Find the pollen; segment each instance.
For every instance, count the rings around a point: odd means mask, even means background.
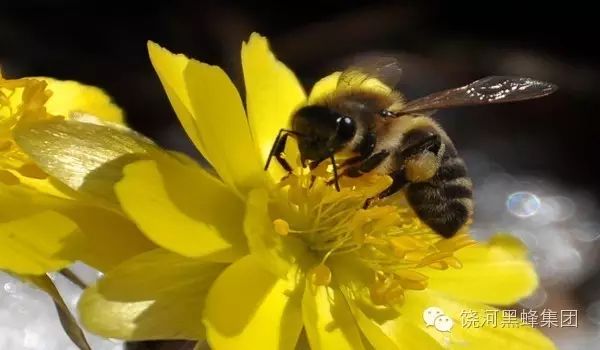
[[[403,303],[406,290],[426,290],[428,283],[427,271],[432,268],[442,270],[462,267],[462,262],[453,254],[459,249],[474,243],[465,230],[448,239],[436,233],[420,221],[401,194],[388,199],[375,202],[364,209],[365,200],[375,196],[391,184],[391,178],[384,176],[367,174],[358,178],[341,179],[339,192],[331,184],[330,167],[320,166],[312,171],[300,167],[287,176],[279,183],[272,208],[274,231],[279,235],[297,238],[304,242],[308,252],[322,263],[309,269],[308,273],[314,285],[328,285],[336,272],[324,264],[330,259],[340,256],[351,259],[371,273],[374,279],[364,282],[372,303],[379,305],[397,305]]]

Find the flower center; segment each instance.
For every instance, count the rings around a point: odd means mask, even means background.
[[[424,266],[437,269],[460,268],[462,263],[453,255],[455,251],[474,242],[464,229],[449,239],[445,239],[423,224],[406,203],[401,193],[363,209],[366,200],[376,195],[389,186],[392,180],[386,176],[368,174],[358,178],[340,178],[341,191],[337,191],[327,181],[329,175],[326,165],[310,172],[306,169],[297,169],[281,181],[277,209],[272,214],[275,231],[280,235],[297,237],[306,243],[307,248],[322,262],[311,271],[314,284],[328,284],[331,279],[331,272],[327,267],[327,260],[332,256],[345,255],[368,267],[374,273],[369,295],[375,304],[396,304],[402,302],[405,289],[426,289],[428,277],[421,271]]]

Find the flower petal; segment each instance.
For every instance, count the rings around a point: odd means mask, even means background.
[[[267,39],[254,32],[248,42],[242,44],[241,56],[246,92],[246,102],[248,119],[254,140],[260,149],[262,164],[266,162],[269,152],[280,129],[285,128],[290,128],[290,119],[293,111],[305,102],[306,97],[302,86],[292,71],[276,58],[270,49]],[[294,155],[286,153],[289,159],[295,161]]]
[[[251,136],[248,123],[239,94],[235,87],[224,71],[218,67],[192,60],[185,69],[185,79],[194,116],[205,147],[206,155],[224,182],[230,185],[244,193],[246,189],[260,185],[264,179],[264,173],[258,152]]]
[[[534,291],[538,284],[538,279],[532,264],[525,255],[527,249],[516,238],[506,235],[494,237],[489,243],[469,246],[457,251],[455,255],[462,263],[462,268],[458,269],[437,270],[431,269],[423,273],[429,276],[429,288],[461,300],[471,301],[497,305],[510,305]]]
[[[302,312],[304,321],[304,325],[311,348],[316,350],[325,349],[364,349],[361,338],[361,335],[355,320],[341,291],[327,286],[315,286],[307,277],[302,303]]]
[[[316,82],[311,91],[308,98],[308,103],[311,104],[321,99],[328,94],[332,93],[336,89],[339,78],[341,76],[341,72],[335,72],[323,78]]]
[[[204,307],[205,295],[210,285],[226,265],[211,263],[202,260],[188,258],[160,249],[156,249],[133,258],[125,262],[106,274],[96,286],[86,289],[79,302],[78,307],[81,317],[81,321],[88,329],[101,336],[130,340],[171,339],[203,339],[205,332],[201,322],[201,314]]]
[[[123,112],[103,90],[94,86],[86,85],[73,81],[63,81],[50,78],[42,78],[48,85],[48,89],[52,91],[52,95],[46,103],[46,108],[49,113],[53,115],[59,115],[67,117],[74,113],[84,113],[93,115],[105,121],[119,123],[123,123]]]
[[[81,251],[78,255],[78,259],[101,271],[107,271],[123,261],[146,251],[156,248],[135,225],[121,214],[100,208],[84,206],[74,201],[68,206],[60,211],[74,221],[81,231],[84,241]]]
[[[402,315],[390,313],[390,310],[378,310],[373,308],[369,308],[364,305],[350,301],[353,313],[362,332],[375,349],[421,349],[434,350],[443,348],[436,341],[414,324],[420,320],[410,319]]]
[[[21,149],[45,172],[66,185],[70,188],[112,206],[118,206],[113,190],[113,186],[122,176],[122,170],[125,165],[140,159],[146,159],[155,153],[165,153],[152,142],[134,131],[124,126],[112,123],[108,125],[58,118],[54,118],[44,121],[28,123],[22,123],[12,130],[15,140]]]
[[[52,226],[50,222],[42,221],[37,227],[33,226],[31,236],[23,236],[28,240],[32,240],[38,244],[43,244],[43,249],[53,249],[53,242],[43,242],[46,238],[57,241],[63,247],[55,258],[67,261],[59,265],[66,265],[74,260],[81,260],[101,271],[105,271],[122,261],[132,256],[156,247],[140,231],[132,222],[128,220],[120,213],[94,206],[79,200],[69,200],[58,198],[34,191],[20,186],[0,186],[0,207],[11,208],[0,213],[0,222],[23,221],[49,211],[62,218],[61,222],[70,222],[74,227],[72,235],[67,235],[68,230],[53,238],[49,233],[53,231],[56,225]],[[7,256],[12,253],[0,253]],[[38,253],[45,251],[41,249]],[[25,258],[19,255],[21,259]]]
[[[59,213],[52,211],[44,211],[0,224],[0,269],[5,269],[20,274],[38,275],[63,268],[73,262],[82,244],[82,238],[78,231],[75,223]]]
[[[451,300],[442,295],[432,291],[407,291],[405,302],[400,311],[403,316],[411,320],[440,344],[446,348],[455,349],[467,348],[493,350],[545,350],[556,349],[550,340],[537,330],[519,323],[514,323],[514,328],[509,325],[500,311],[497,315],[496,326],[488,325],[470,326],[462,322],[463,318],[461,314],[465,312],[475,312],[481,320],[487,312],[500,310],[481,304],[460,302]],[[453,326],[450,332],[440,332],[432,326],[427,327],[423,320],[423,312],[428,308],[433,306],[438,307],[453,320]],[[519,321],[519,315],[517,314],[515,321]]]
[[[264,179],[260,157],[251,137],[248,124],[240,96],[232,82],[220,68],[189,59],[181,55],[174,55],[153,43],[149,43],[150,58],[184,127],[205,158],[211,163],[223,181],[243,193],[249,188],[260,184]]]
[[[438,343],[418,326],[423,319],[415,319],[398,312],[392,308],[382,308],[372,304],[368,295],[368,285],[372,280],[372,271],[355,260],[342,257],[335,257],[328,262],[333,269],[333,275],[340,284],[344,295],[360,329],[366,338],[375,349],[433,349],[433,350],[442,348]]]
[[[161,82],[171,104],[180,122],[191,140],[201,153],[206,157],[206,152],[202,138],[196,124],[195,118],[192,114],[192,109],[184,77],[184,71],[190,60],[184,54],[174,54],[154,42],[148,41],[147,45],[150,59],[153,66]]]
[[[280,279],[263,268],[256,257],[249,255],[230,265],[216,280],[208,293],[204,315],[204,322],[207,332],[207,338],[212,348],[224,350],[253,348],[266,350],[273,349],[294,349],[302,328],[301,301],[302,286],[296,285],[296,274],[290,274],[290,279]]]
[[[299,263],[298,258],[309,258],[303,243],[292,237],[283,237],[275,232],[273,225],[268,212],[268,196],[265,190],[258,189],[250,192],[247,202],[246,211],[244,222],[244,230],[247,239],[250,252],[258,258],[263,265],[263,267],[283,279],[295,265]]]
[[[124,171],[124,178],[114,187],[123,209],[149,238],[160,246],[186,256],[197,257],[218,254],[212,257],[219,261],[232,261],[245,253],[245,242],[242,230],[243,202],[221,183],[198,166],[182,163],[175,158],[166,157],[159,161],[141,161],[128,165]]]

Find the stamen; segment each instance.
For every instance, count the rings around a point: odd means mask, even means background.
[[[314,286],[322,286],[331,284],[332,272],[326,263],[330,257],[342,255],[356,260],[358,264],[371,270],[375,279],[368,287],[371,300],[375,305],[398,305],[404,301],[406,290],[422,290],[428,287],[428,278],[425,267],[437,269],[461,268],[463,264],[453,255],[457,250],[474,243],[465,230],[449,239],[445,239],[425,225],[404,202],[400,194],[397,203],[388,200],[380,201],[363,210],[364,201],[380,192],[391,184],[387,176],[370,175],[349,179],[342,177],[340,192],[326,182],[332,175],[324,163],[311,172],[303,168],[296,169],[279,183],[277,195],[273,196],[277,214],[273,224],[275,232],[282,236],[293,236],[305,242],[307,249],[321,262],[307,272]]]
[[[46,179],[47,175],[40,169],[31,163],[29,157],[14,144],[12,138],[12,130],[20,120],[26,120],[30,121],[47,119],[52,117],[46,110],[45,105],[52,93],[47,88],[47,83],[42,80],[26,78],[20,79],[4,79],[0,71],[0,161],[2,168],[17,172],[19,173],[9,174],[5,173],[2,177],[1,181],[5,183],[13,183],[18,182],[17,175],[38,179]]]
[[[404,300],[404,289],[398,280],[397,280],[392,277],[383,275],[380,272],[377,276],[375,281],[369,289],[371,300],[375,305],[400,305]]]

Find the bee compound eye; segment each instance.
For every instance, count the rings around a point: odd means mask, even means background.
[[[355,123],[353,119],[347,116],[342,116],[337,119],[338,128],[337,129],[337,135],[339,139],[343,140],[347,140],[351,139],[354,135],[356,131],[356,127]]]

